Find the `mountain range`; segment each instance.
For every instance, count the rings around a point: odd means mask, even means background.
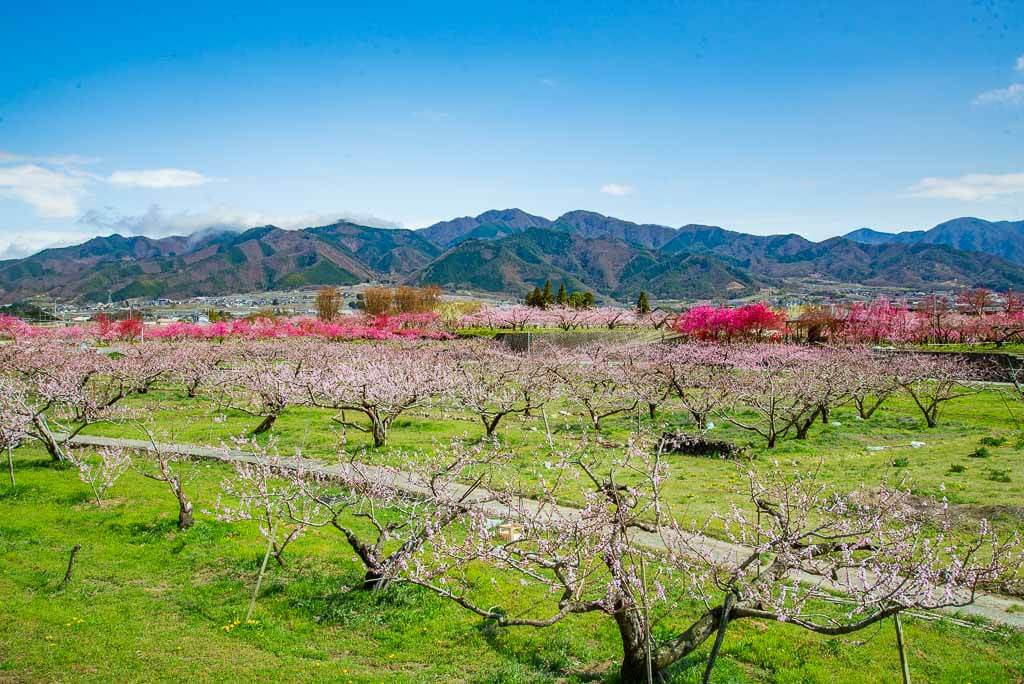
[[[849,240],[869,244],[921,244],[944,245],[960,250],[981,252],[996,255],[1018,264],[1024,265],[1024,221],[999,221],[993,222],[971,217],[964,217],[942,223],[926,231],[908,231],[897,233],[880,232],[867,228],[858,229],[845,235]]]
[[[661,299],[701,299],[745,296],[788,279],[814,278],[848,283],[921,289],[975,286],[1024,288],[1024,222],[989,222],[973,218],[954,219],[925,232],[886,233],[866,228],[816,243],[794,234],[757,236],[694,223],[677,228],[653,224],[640,224],[587,211],[572,211],[553,220],[509,208],[446,221],[418,230],[374,228],[345,222],[293,231],[267,225],[239,233],[225,232],[161,238],[112,236],[95,238],[76,246],[47,249],[23,259],[0,261],[0,304],[37,296],[86,302],[161,297],[175,298],[372,281],[430,284],[519,296],[546,280],[627,302],[643,290]]]

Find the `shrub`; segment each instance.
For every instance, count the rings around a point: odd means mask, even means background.
[[[1002,469],[990,469],[988,473],[988,479],[991,481],[1003,483],[1008,483],[1012,481],[1008,470]]]
[[[948,469],[947,473],[952,474],[958,474],[966,472],[966,467],[962,464],[952,464]]]
[[[684,433],[665,433],[662,437],[661,448],[666,452],[681,453],[687,455],[734,460],[744,457],[745,453],[744,449],[731,442],[711,439],[698,435],[692,435]]]
[[[984,446],[980,446],[968,455],[972,458],[988,458],[991,454],[988,448]]]

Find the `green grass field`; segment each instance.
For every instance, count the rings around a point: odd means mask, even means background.
[[[1024,524],[1024,431],[1024,405],[1000,390],[990,389],[944,404],[937,428],[926,428],[910,398],[893,396],[870,420],[860,421],[851,407],[834,409],[828,425],[815,425],[808,440],[784,439],[773,449],[766,449],[761,438],[721,420],[711,432],[717,437],[748,445],[753,461],[739,465],[721,460],[671,456],[672,476],[664,491],[679,519],[705,521],[713,511],[732,505],[747,505],[746,468],[805,472],[820,467],[823,477],[840,489],[851,490],[859,485],[898,484],[924,497],[946,497],[955,510],[969,517],[986,517],[1002,528],[1015,529]],[[396,453],[443,447],[450,439],[478,440],[485,434],[478,418],[449,407],[420,408],[400,417],[391,431],[388,447],[373,451],[370,435],[350,428],[344,436],[328,410],[304,407],[289,408],[261,440],[274,439],[283,455],[300,448],[304,456],[331,461],[343,454],[356,454],[376,462],[397,462]],[[144,409],[165,440],[216,446],[250,431],[261,421],[238,411],[220,411],[208,401],[185,398],[181,392],[169,388],[130,398],[126,405]],[[547,447],[543,421],[538,415],[528,418],[510,415],[499,427],[498,436],[515,454],[516,472],[528,484]],[[556,442],[569,445],[585,433],[581,419],[565,413],[569,406],[555,405],[546,409]],[[653,431],[694,429],[686,417],[669,401],[654,422],[642,417],[642,426]],[[602,422],[602,437],[613,444],[623,444],[636,425],[636,415],[617,415]],[[127,424],[98,424],[87,429],[86,434],[143,438],[145,434]],[[913,448],[911,442],[924,442],[924,446]],[[615,450],[603,450],[608,458]]]
[[[243,621],[265,545],[252,523],[219,523],[210,512],[228,467],[207,462],[191,465],[188,487],[197,507],[197,527],[181,534],[175,527],[176,504],[166,488],[129,470],[98,508],[74,470],[54,466],[40,447],[26,446],[14,451],[18,487],[0,486],[0,681],[244,680],[368,682],[477,681],[481,682],[614,681],[620,651],[613,622],[593,616],[571,618],[551,628],[496,630],[462,609],[415,587],[396,586],[377,594],[345,590],[360,583],[362,568],[336,531],[315,530],[289,548],[286,568],[271,566],[250,625]],[[894,399],[869,421],[857,421],[850,410],[838,409],[831,418],[841,425],[815,426],[808,441],[787,439],[768,451],[733,426],[716,426],[714,434],[753,445],[753,468],[799,470],[817,467],[839,488],[903,481],[917,494],[946,496],[966,517],[991,516],[1002,529],[1020,528],[1024,514],[1024,453],[1012,411],[1024,412],[993,390],[948,404],[937,428],[925,429],[910,402]],[[844,638],[821,637],[793,627],[746,620],[731,625],[715,675],[715,682],[895,682],[900,671],[891,621]],[[1004,682],[1024,679],[1024,635],[907,618],[905,625],[914,680],[934,682]],[[173,387],[130,398],[128,403],[151,416],[163,439],[213,445],[251,429],[259,420],[235,411],[222,414],[203,400],[187,400]],[[739,467],[722,461],[674,456],[667,496],[678,516],[700,520],[732,503],[743,503],[745,480]],[[430,448],[453,437],[477,439],[484,433],[478,421],[444,407],[418,409],[395,425],[389,447],[365,454],[370,460],[393,461],[398,450]],[[340,435],[327,410],[288,409],[271,432],[285,454],[299,446],[308,457],[338,459]],[[501,439],[516,450],[517,470],[527,473],[542,456],[545,439],[541,418],[510,418],[499,430]],[[677,668],[673,682],[700,682],[709,643]],[[567,443],[582,428],[556,406],[549,411],[556,439]],[[636,422],[633,415],[608,420],[604,439],[621,443]],[[651,427],[686,428],[686,421],[669,405]],[[83,545],[71,583],[60,586],[72,545]],[[130,425],[95,425],[91,433],[140,437]],[[369,435],[349,430],[344,450],[357,453],[369,444]],[[517,601],[525,612],[541,598],[523,593]],[[976,457],[982,440],[989,442],[986,458]]]
[[[225,524],[200,511],[196,527],[182,534],[174,529],[174,499],[158,485],[129,471],[112,489],[102,507],[97,507],[73,471],[53,467],[44,453],[33,447],[16,451],[17,488],[0,487],[0,635],[0,681],[236,681],[245,680],[365,682],[479,681],[506,682],[613,680],[619,649],[612,622],[584,616],[541,631],[525,629],[491,630],[474,616],[420,589],[398,586],[376,595],[344,588],[358,585],[362,570],[335,532],[313,532],[289,548],[287,568],[271,567],[250,625],[243,621],[265,543],[251,524]],[[783,625],[741,621],[729,632],[714,682],[840,682],[893,681],[899,671],[892,626],[887,622],[848,638],[825,638]],[[1001,632],[992,633],[910,618],[905,623],[913,676],[921,682],[1006,682],[1024,677],[1024,635]],[[189,485],[200,509],[212,506],[225,465],[198,464]],[[699,681],[707,646],[680,665],[674,681]],[[69,550],[76,543],[83,545],[71,583],[61,587]],[[530,606],[534,597],[522,595],[522,606]]]

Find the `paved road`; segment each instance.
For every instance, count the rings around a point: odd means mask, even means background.
[[[184,444],[153,444],[149,441],[84,435],[79,435],[71,440],[72,444],[83,446],[119,446],[142,450],[158,450],[197,458],[231,462],[259,463],[262,458],[250,452]],[[947,614],[957,614],[967,617],[980,617],[997,624],[1024,630],[1024,601],[979,592],[973,604],[964,607],[944,610]],[[750,552],[750,548],[708,537],[701,537],[696,541],[718,561],[731,562],[746,558]],[[328,475],[342,473],[344,465],[323,463],[312,459],[303,459],[302,466],[306,471],[314,471]],[[648,547],[658,549],[666,547],[660,535],[637,531],[633,535],[634,540]],[[404,481],[400,478],[397,484],[413,494],[422,494],[426,490],[410,476],[405,476]],[[483,503],[485,509],[499,517],[507,513],[507,509],[497,503]],[[558,514],[570,518],[578,515],[578,509],[559,505]],[[801,573],[797,579],[815,584],[823,582],[820,576]],[[361,470],[369,474],[379,468],[371,465],[360,465]],[[296,460],[282,459],[284,465],[299,465]],[[456,485],[456,494],[461,494],[464,490],[461,485]],[[478,490],[476,494],[483,497],[487,494]]]

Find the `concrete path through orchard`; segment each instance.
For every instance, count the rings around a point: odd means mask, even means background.
[[[184,444],[153,444],[146,440],[141,440],[84,435],[79,435],[71,439],[71,444],[79,446],[118,446],[141,450],[155,450],[202,459],[209,459],[228,462],[243,462],[258,463],[261,457],[244,451]],[[978,592],[972,605],[957,608],[943,609],[944,613],[969,617],[980,617],[993,623],[1024,630],[1024,602],[1001,596]],[[751,550],[747,547],[700,535],[696,540],[704,552],[710,554],[717,561],[728,563],[747,557]],[[328,475],[341,474],[343,465],[334,465],[320,462],[315,459],[302,459],[302,469]],[[633,536],[634,541],[654,549],[664,548],[665,544],[660,535],[638,531]],[[400,475],[397,484],[413,494],[424,494],[422,486],[408,475],[403,483]],[[506,508],[497,503],[484,503],[485,507],[499,516],[508,512]],[[557,511],[568,518],[578,515],[578,509],[561,505]],[[822,584],[822,578],[811,574],[797,576],[802,581],[817,584]],[[371,472],[378,467],[361,463],[359,468],[365,472]],[[289,459],[281,459],[285,466],[289,465]],[[55,435],[59,440],[64,435]]]

